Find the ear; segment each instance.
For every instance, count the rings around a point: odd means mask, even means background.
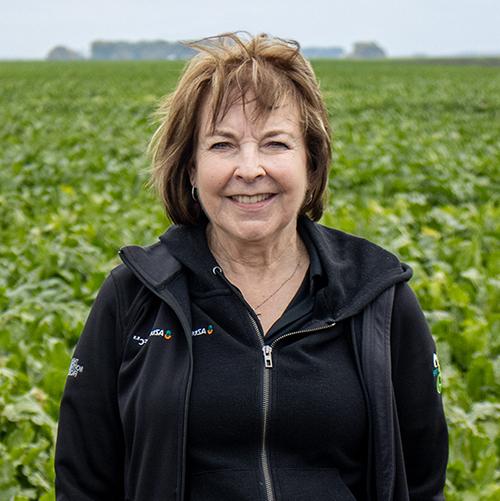
[[[196,167],[194,161],[192,160],[189,165],[188,167],[188,171],[190,182],[192,186],[195,186],[196,172]]]

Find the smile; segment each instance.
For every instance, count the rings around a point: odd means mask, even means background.
[[[253,204],[261,202],[267,200],[273,196],[275,194],[271,193],[262,193],[264,194],[259,194],[250,196],[246,195],[234,195],[230,197],[233,200],[239,203],[246,204]]]

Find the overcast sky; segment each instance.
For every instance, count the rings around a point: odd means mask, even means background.
[[[30,59],[44,58],[50,49],[57,45],[64,45],[87,54],[92,40],[177,40],[199,38],[227,31],[246,30],[254,34],[265,32],[285,38],[297,39],[303,46],[340,46],[349,51],[354,41],[376,41],[392,56],[420,54],[443,55],[462,53],[500,54],[500,0],[290,0],[286,1],[266,0],[183,0],[177,1],[153,0],[0,0],[0,59]]]

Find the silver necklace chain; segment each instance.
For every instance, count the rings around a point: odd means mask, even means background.
[[[287,278],[284,281],[281,285],[258,305],[253,308],[256,313],[258,317],[262,314],[256,312],[280,291],[295,275],[300,266],[302,261],[301,261],[300,256],[295,268],[291,275]],[[226,259],[231,260],[231,259],[227,252],[220,245],[219,247]],[[211,246],[212,236],[210,231],[210,235],[208,239],[209,247],[213,254],[215,254],[212,249],[212,244]]]
[[[293,272],[276,290],[253,309],[257,312],[266,302],[267,302],[281,290],[294,276],[299,268],[301,264],[300,258]],[[260,313],[257,313],[258,316],[260,316]]]

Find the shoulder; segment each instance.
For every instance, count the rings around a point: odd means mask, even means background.
[[[130,271],[124,264],[120,264],[111,270],[107,281],[113,282],[113,286],[116,290],[120,294],[124,297],[133,296],[144,286],[142,284],[132,271]]]
[[[415,294],[407,283],[401,283],[396,286],[392,315],[391,340],[393,359],[393,363],[396,370],[402,370],[411,366],[425,354],[430,361],[432,358],[432,353],[436,350],[434,341],[431,334],[430,329],[423,311]]]
[[[393,306],[393,327],[403,331],[410,326],[416,325],[421,327],[425,325],[427,330],[427,323],[422,309],[416,295],[410,286],[405,281],[396,285]]]
[[[339,257],[343,257],[353,259],[372,259],[381,260],[388,264],[399,265],[400,261],[396,255],[374,242],[360,236],[345,232],[341,230],[325,226],[319,223],[313,222],[305,218],[301,218],[300,224],[308,233],[318,245],[326,251],[332,252]]]
[[[132,271],[127,268],[124,264],[120,264],[113,268],[104,281],[99,291],[96,301],[100,301],[101,307],[106,305],[115,310],[116,314],[119,318],[120,323],[124,328],[129,324],[135,313],[145,302],[155,300],[154,294],[148,290]]]

